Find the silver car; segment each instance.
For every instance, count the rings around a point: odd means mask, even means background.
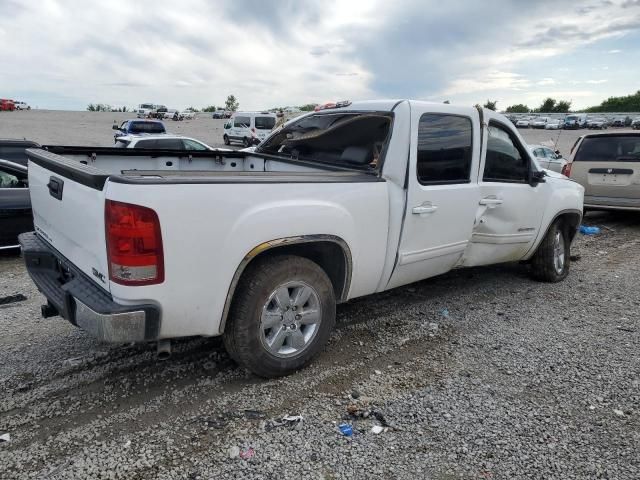
[[[548,147],[541,145],[529,145],[530,150],[540,167],[546,169],[561,173],[563,168],[567,163],[560,153]]]

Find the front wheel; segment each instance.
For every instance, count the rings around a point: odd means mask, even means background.
[[[335,323],[336,303],[332,284],[325,272],[315,263],[305,258],[291,255],[279,255],[262,260],[258,259],[255,264],[248,267],[237,287],[224,337],[225,348],[235,361],[256,375],[267,377],[276,377],[289,374],[305,366],[320,351],[327,341]]]
[[[251,146],[251,143],[248,137],[244,137],[243,140],[243,145],[246,149],[247,148]]]
[[[539,246],[531,261],[531,272],[534,279],[546,282],[558,282],[564,280],[567,276],[569,272],[570,262],[570,242],[567,230],[563,226],[562,221],[556,221],[549,229],[546,235]]]
[[[226,135],[224,135],[223,138],[224,144],[228,146],[229,144],[230,146],[230,141],[228,136]]]

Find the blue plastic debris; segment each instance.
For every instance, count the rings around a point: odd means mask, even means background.
[[[594,235],[600,233],[600,228],[598,227],[589,226],[581,225],[579,230],[581,234],[586,235]]]
[[[342,434],[349,437],[353,435],[353,430],[352,425],[345,423],[339,425],[339,429]]]
[[[448,318],[449,316],[449,312],[447,308],[443,308],[440,312],[440,313],[443,317]]]

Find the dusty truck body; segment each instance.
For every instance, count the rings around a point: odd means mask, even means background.
[[[297,118],[271,134],[254,152],[188,152],[59,147],[30,151],[29,179],[36,231],[21,237],[26,264],[33,279],[49,301],[43,308],[44,315],[58,314],[105,341],[147,341],[197,335],[222,335],[231,356],[251,371],[264,376],[282,375],[304,366],[323,346],[334,324],[336,303],[439,275],[453,268],[528,260],[535,278],[557,282],[568,274],[570,244],[581,219],[583,188],[560,175],[538,171],[517,131],[506,118],[487,110],[404,100],[365,102],[339,106]]]

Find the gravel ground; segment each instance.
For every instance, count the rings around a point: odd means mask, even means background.
[[[353,478],[398,479],[586,479],[640,479],[640,363],[639,358],[640,334],[640,215],[590,213],[584,223],[605,227],[598,236],[577,238],[572,252],[580,256],[566,281],[558,284],[536,283],[528,278],[526,265],[507,265],[463,270],[339,306],[337,328],[327,348],[308,369],[279,380],[264,380],[248,375],[231,362],[216,339],[192,339],[176,342],[173,356],[165,362],[156,362],[152,345],[109,346],[97,343],[62,319],[40,319],[39,306],[43,300],[27,277],[20,258],[4,255],[0,260],[0,297],[23,293],[28,299],[0,307],[0,390],[0,434],[10,433],[10,442],[0,443],[0,478],[244,479],[332,479]],[[342,421],[353,425],[353,437],[344,437],[337,428]],[[302,420],[281,421],[285,415],[302,416]],[[372,433],[373,426],[382,427],[382,433]]]

